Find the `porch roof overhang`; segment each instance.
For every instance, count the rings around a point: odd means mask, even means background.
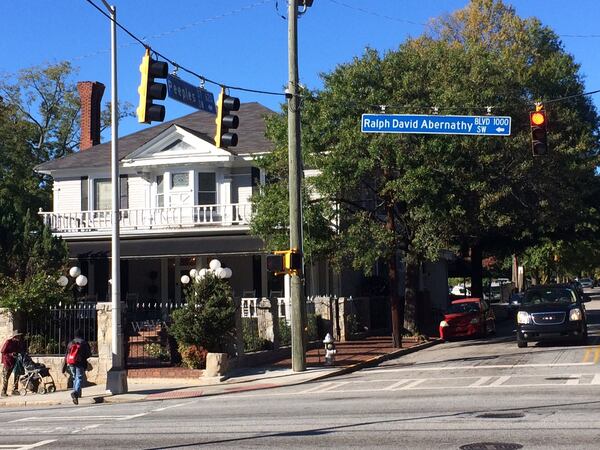
[[[221,236],[186,236],[164,237],[151,237],[135,239],[121,239],[120,246],[121,258],[127,259],[140,258],[148,258],[174,256],[227,255],[248,255],[265,253],[263,240],[255,237],[245,235]],[[101,240],[71,240],[67,241],[70,259],[95,259],[111,257],[111,239]]]

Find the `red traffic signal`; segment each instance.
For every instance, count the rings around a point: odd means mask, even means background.
[[[530,112],[530,122],[531,134],[532,150],[533,156],[542,156],[548,154],[547,129],[547,118],[546,113],[543,109],[538,111]]]

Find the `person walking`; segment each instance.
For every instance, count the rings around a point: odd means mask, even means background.
[[[84,339],[82,331],[78,329],[74,333],[74,339],[69,342],[65,356],[65,362],[73,381],[73,389],[71,396],[73,403],[77,405],[82,392],[82,385],[85,381],[85,373],[88,363],[88,359],[91,355],[91,350],[88,342]]]
[[[17,360],[18,355],[24,353],[24,343],[23,334],[17,331],[13,336],[5,341],[0,349],[2,366],[2,389],[0,395],[4,397],[8,395],[7,391],[9,379],[12,372],[13,376],[13,388],[12,395],[20,395],[18,388],[19,374],[14,370]]]

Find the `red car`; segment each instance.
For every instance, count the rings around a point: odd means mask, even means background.
[[[450,306],[439,326],[440,337],[445,340],[455,337],[465,337],[469,336],[480,337],[484,337],[489,333],[495,333],[495,316],[488,302],[479,298],[465,298],[452,301]]]

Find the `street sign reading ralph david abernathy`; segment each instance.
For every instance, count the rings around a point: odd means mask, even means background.
[[[466,116],[444,115],[416,115],[394,114],[363,114],[361,121],[361,132],[366,133],[396,133],[474,135],[485,136],[509,136],[511,132],[511,116]]]

